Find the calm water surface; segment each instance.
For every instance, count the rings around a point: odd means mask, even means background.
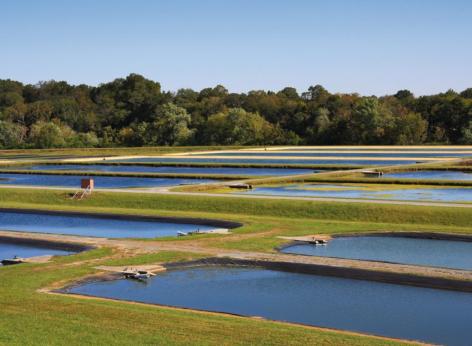
[[[213,174],[236,175],[259,175],[264,176],[306,174],[314,172],[313,170],[309,169],[262,168],[216,167],[182,167],[162,166],[158,167],[134,165],[132,166],[98,165],[37,165],[28,168],[32,170],[62,170],[66,171],[74,170],[87,171],[120,172],[153,173],[198,174]]]
[[[377,199],[382,200],[401,200],[424,201],[461,202],[472,202],[472,188],[463,187],[451,188],[411,188],[399,189],[371,190],[360,187],[354,186],[315,184],[293,184],[270,187],[255,187],[254,189],[242,192],[236,194],[248,194],[271,195],[289,196],[312,197],[349,198]]]
[[[361,332],[400,338],[413,339],[436,343],[452,345],[469,345],[472,338],[472,329],[469,324],[472,319],[472,294],[372,282],[285,272],[254,268],[201,267],[168,271],[157,276],[144,283],[128,280],[90,283],[70,289],[74,293],[158,304],[263,317],[272,319]]]
[[[229,163],[252,164],[307,164],[315,165],[319,164],[334,165],[344,164],[347,165],[384,165],[407,164],[413,163],[416,161],[399,159],[397,160],[387,160],[389,161],[362,159],[358,160],[350,159],[336,159],[332,160],[312,159],[305,159],[301,160],[286,158],[288,159],[267,159],[249,158],[245,159],[237,158],[213,158],[209,156],[206,158],[178,157],[154,158],[150,157],[146,158],[118,159],[110,159],[109,162],[136,162],[171,163]]]
[[[327,245],[319,246],[307,244],[294,245],[283,249],[282,252],[287,253],[317,256],[323,256],[367,260],[382,261],[407,264],[431,266],[452,268],[457,269],[472,270],[472,242],[452,241],[399,237],[377,236],[360,236],[358,237],[345,237],[333,238]]]
[[[8,243],[4,243],[0,241],[0,260],[12,258],[16,256],[24,258],[40,256],[47,255],[67,255],[73,253],[73,252],[50,248],[33,245],[29,245]],[[1,262],[0,266],[2,266]]]
[[[383,177],[388,178],[405,178],[414,179],[451,180],[472,180],[472,172],[452,171],[414,171],[408,172],[388,173],[383,175]]]
[[[395,147],[372,148],[364,147],[330,147],[329,146],[322,148],[319,147],[315,148],[304,147],[298,148],[281,148],[276,151],[319,151],[323,152],[344,151],[376,152],[381,151],[390,151],[411,153],[412,152],[419,152],[419,153],[427,151],[438,153],[459,152],[468,153],[472,153],[472,147],[451,147],[447,148],[441,147],[436,148],[420,147],[413,148]]]
[[[175,178],[153,178],[131,177],[115,177],[103,176],[89,177],[74,175],[52,175],[30,174],[0,174],[0,184],[7,185],[43,186],[62,187],[75,187],[80,188],[80,181],[84,178],[94,178],[95,188],[149,188],[163,186],[169,186],[193,184],[202,184],[217,181],[210,179],[197,179]]]
[[[427,158],[462,157],[472,156],[472,153],[459,153],[437,152],[433,153],[427,152],[391,152],[387,153],[371,152],[354,153],[348,152],[311,151],[296,151],[289,152],[281,151],[269,151],[233,152],[217,153],[217,152],[205,154],[193,153],[189,156],[195,155],[216,156],[252,156],[256,157],[259,156],[263,157],[278,156],[289,156],[324,157],[354,157],[377,158],[414,158],[418,157]]]
[[[170,236],[175,236],[178,231],[188,232],[198,230],[204,231],[213,229],[217,227],[198,225],[162,222],[154,221],[131,220],[71,215],[7,212],[2,211],[0,214],[0,229],[4,230],[40,233],[45,233],[112,238],[154,238]]]

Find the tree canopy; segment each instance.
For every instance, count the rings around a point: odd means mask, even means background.
[[[300,93],[295,88],[287,87],[277,92],[256,90],[245,93],[231,93],[222,85],[197,91],[190,89],[181,89],[175,92],[162,91],[160,84],[136,74],[94,87],[85,85],[71,85],[63,81],[49,81],[31,85],[9,80],[0,80],[0,148],[104,147],[111,146],[181,145],[233,144],[238,145],[309,144],[419,144],[430,143],[453,144],[472,144],[472,88],[457,92],[450,90],[436,95],[416,97],[408,90],[400,90],[394,94],[380,97],[351,94],[333,94],[320,85],[315,85]]]

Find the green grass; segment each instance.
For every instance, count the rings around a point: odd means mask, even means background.
[[[0,268],[0,296],[2,300],[0,312],[0,345],[61,345],[65,342],[71,345],[133,344],[198,345],[244,345],[248,344],[281,345],[394,345],[402,343],[377,338],[254,319],[121,302],[39,293],[38,289],[55,286],[59,281],[62,285],[96,273],[96,265],[133,265],[190,260],[209,256],[204,254],[173,251],[165,251],[132,255],[118,249],[100,248],[72,256],[58,257],[46,264],[29,264]],[[68,193],[61,191],[0,188],[0,207],[40,208],[44,209],[115,213],[119,214],[206,217],[244,222],[244,226],[234,230],[229,235],[180,239],[179,242],[191,241],[212,248],[249,251],[270,251],[286,241],[276,237],[281,235],[292,236],[319,233],[333,234],[338,233],[393,231],[444,231],[471,234],[472,214],[467,208],[426,207],[280,200],[272,199],[209,198],[198,196],[178,196],[124,193],[94,193],[91,198],[81,201],[73,201],[67,198]]]
[[[319,169],[328,170],[347,170],[365,167],[366,166],[352,165],[345,165],[341,164],[337,165],[323,164],[311,164],[287,163],[281,164],[259,163],[234,163],[226,162],[222,163],[206,162],[131,162],[125,161],[121,162],[103,161],[67,162],[48,160],[43,160],[40,164],[51,165],[95,165],[118,166],[134,166],[136,165],[148,167],[158,167],[162,166],[175,167],[196,167],[219,168],[223,167],[234,168],[274,168],[311,169],[315,170]],[[39,162],[17,161],[5,164],[0,164],[0,167],[13,167],[28,166]]]
[[[252,147],[230,146],[173,146],[175,147],[164,146],[160,147],[128,147],[106,148],[66,148],[44,149],[22,149],[0,150],[0,159],[5,159],[26,156],[39,158],[51,156],[117,156],[140,155],[160,155],[165,154],[198,151],[228,150],[248,148]]]
[[[199,179],[237,180],[254,178],[256,176],[246,175],[228,175],[222,174],[188,173],[152,173],[130,172],[114,172],[92,171],[83,171],[73,170],[69,171],[57,170],[32,170],[10,169],[0,169],[0,173],[32,175],[51,175],[74,176],[93,176],[116,177],[148,178],[176,178]],[[77,181],[77,187],[80,187],[80,181]]]
[[[158,211],[177,211],[181,214],[188,212],[211,213],[266,216],[351,221],[363,221],[374,222],[443,225],[466,227],[472,225],[472,214],[469,208],[398,205],[359,203],[325,202],[315,201],[264,199],[248,199],[236,197],[216,197],[210,198],[203,196],[120,193],[96,192],[89,198],[79,201],[69,199],[67,193],[55,190],[36,190],[0,188],[0,207],[22,207],[64,208],[68,207],[92,210],[97,207],[106,208],[143,209]]]

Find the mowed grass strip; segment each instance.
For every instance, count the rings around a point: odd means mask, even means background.
[[[18,149],[0,150],[0,158],[9,158],[13,159],[17,158],[21,158],[25,156],[34,158],[35,157],[39,158],[46,157],[53,155],[60,157],[61,156],[118,156],[141,155],[157,155],[198,151],[237,150],[235,149],[250,148],[252,147],[232,146],[159,146],[153,147],[127,147],[105,148],[64,148],[42,149]]]
[[[273,198],[255,199],[232,197],[215,197],[184,195],[172,195],[150,194],[96,192],[87,199],[79,201],[71,200],[68,193],[56,190],[45,190],[0,188],[0,207],[29,207],[33,206],[54,208],[71,207],[79,210],[96,207],[107,208],[141,209],[171,211],[247,215],[330,220],[376,222],[404,224],[420,224],[443,225],[462,227],[469,227],[472,223],[472,210],[468,208],[433,206],[415,206],[407,205],[339,202],[299,200],[278,200]]]
[[[201,173],[175,173],[131,172],[117,172],[95,171],[87,171],[73,170],[69,171],[59,170],[27,170],[5,169],[0,169],[0,174],[13,174],[34,175],[67,176],[80,176],[103,177],[119,177],[142,178],[168,178],[172,179],[176,178],[199,179],[237,180],[246,179],[257,177],[256,176],[244,174],[231,175],[223,174]]]

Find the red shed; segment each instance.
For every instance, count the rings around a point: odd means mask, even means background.
[[[86,189],[93,190],[94,186],[94,179],[88,178],[86,179],[82,179],[81,182],[81,187],[82,189]]]

